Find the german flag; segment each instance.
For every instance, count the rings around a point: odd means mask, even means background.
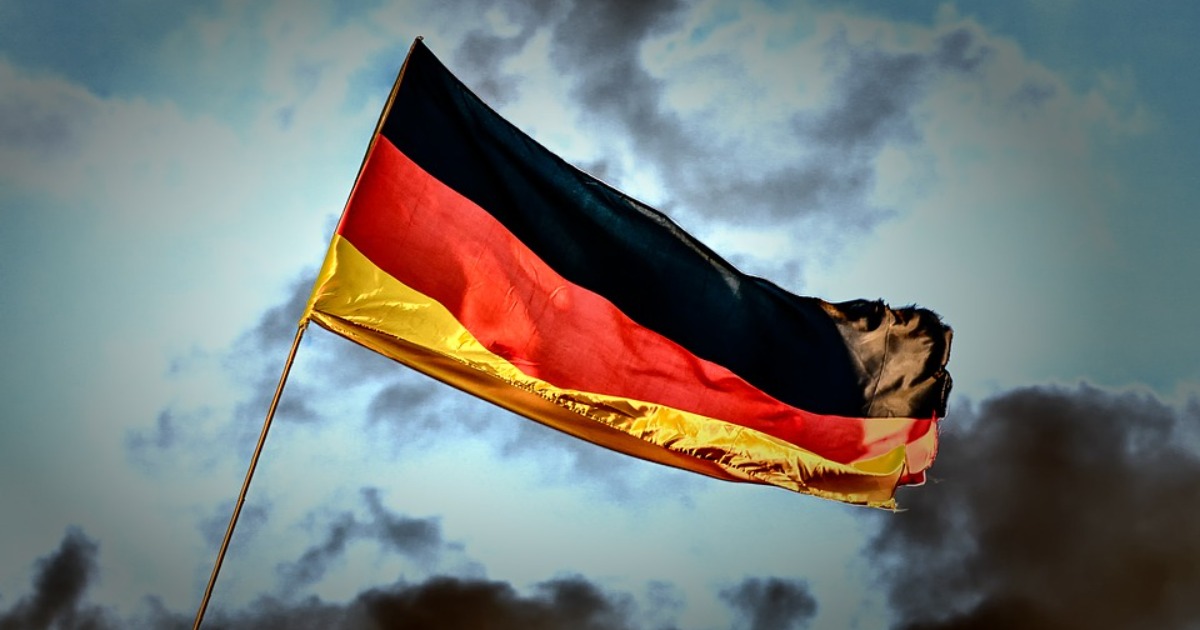
[[[893,508],[896,486],[921,483],[936,454],[937,420],[943,415],[951,378],[945,370],[952,333],[932,311],[916,308],[893,309],[876,300],[836,303],[790,294],[769,281],[741,273],[662,214],[563,161],[501,117],[458,81],[418,39],[409,53],[369,149],[309,301],[304,319],[462,390],[571,435],[640,458],[728,480],[767,484],[850,503]]]

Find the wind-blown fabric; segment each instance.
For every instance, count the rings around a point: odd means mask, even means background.
[[[933,312],[917,308],[892,309],[878,301],[829,302],[790,294],[769,281],[743,274],[660,213],[571,166],[499,116],[455,78],[418,39],[414,44],[336,231],[303,318],[449,384],[561,431],[630,455],[727,480],[763,483],[850,503],[893,507],[896,486],[921,483],[936,454],[938,419],[943,416],[951,379],[946,370],[952,331]]]

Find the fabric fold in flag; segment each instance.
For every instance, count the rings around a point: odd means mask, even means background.
[[[917,308],[893,309],[877,301],[830,302],[791,294],[768,281],[743,274],[660,213],[571,166],[499,116],[453,76],[419,40],[413,46],[339,224],[303,317],[329,330],[474,395],[572,435],[633,456],[727,480],[768,484],[849,503],[893,507],[896,486],[920,483],[936,455],[937,421],[943,414],[951,380],[946,370],[952,331],[932,312]]]

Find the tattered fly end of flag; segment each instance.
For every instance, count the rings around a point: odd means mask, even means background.
[[[630,455],[722,479],[767,484],[850,503],[893,508],[896,486],[922,482],[937,450],[937,419],[943,415],[951,378],[945,370],[952,332],[931,311],[858,301],[836,304],[792,294],[765,280],[743,274],[662,215],[563,161],[495,113],[452,75],[418,39],[413,46],[335,234],[304,316],[325,328],[460,389],[569,434]]]

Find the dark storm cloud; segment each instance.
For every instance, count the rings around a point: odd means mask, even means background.
[[[739,584],[722,591],[721,596],[738,614],[740,623],[734,628],[749,630],[793,630],[805,627],[817,612],[817,603],[805,582],[773,578],[748,578]]]
[[[517,32],[511,35],[501,35],[486,27],[468,32],[453,54],[453,66],[478,95],[493,106],[500,105],[515,97],[518,82],[517,78],[502,71],[503,64],[514,55],[522,51],[529,40],[542,26],[555,19],[564,4],[551,0],[521,1],[502,2],[489,5],[501,8],[506,17],[516,26]],[[473,2],[446,3],[445,9],[460,15],[464,11],[481,11],[485,5]]]
[[[874,155],[887,140],[898,137],[915,137],[916,133],[910,111],[933,71],[946,70],[970,74],[990,55],[989,49],[977,43],[969,29],[958,29],[939,38],[933,52],[927,54],[887,52],[871,46],[853,47],[841,37],[835,37],[828,45],[829,61],[841,67],[834,89],[834,95],[826,109],[818,114],[812,127],[805,132],[825,147],[847,156],[860,151]]]
[[[645,133],[676,134],[670,139],[677,143],[687,140],[680,125],[662,126],[663,113],[657,112],[663,85],[643,70],[638,59],[640,45],[645,37],[668,26],[684,4],[677,0],[598,2],[507,1],[488,5],[470,0],[446,3],[446,10],[460,14],[464,11],[483,11],[485,6],[497,6],[517,30],[513,35],[500,35],[487,28],[477,29],[468,33],[453,55],[451,69],[492,106],[502,104],[514,96],[519,78],[501,73],[502,64],[523,49],[533,35],[545,27],[553,31],[553,57],[567,73],[576,76],[576,94],[585,106],[605,112],[614,118],[631,125],[644,121],[644,126],[630,128]]]
[[[663,82],[649,75],[639,59],[642,42],[648,37],[675,23],[683,4],[675,0],[652,0],[644,2],[576,2],[554,31],[552,56],[573,80],[575,95],[587,111],[598,113],[620,122],[633,137],[660,136],[662,146],[687,146],[690,142],[678,120],[662,106]]]
[[[371,617],[382,625],[418,629],[466,630],[484,627],[496,630],[528,630],[568,628],[616,630],[633,627],[628,618],[629,607],[625,598],[609,596],[584,578],[574,577],[552,580],[539,584],[530,597],[521,596],[507,583],[449,578],[436,578],[416,587],[401,591],[371,591],[359,596],[358,600],[367,608]]]
[[[331,563],[342,556],[350,542],[358,540],[372,540],[380,544],[384,549],[398,553],[428,569],[447,547],[460,548],[460,545],[449,545],[442,539],[440,523],[437,519],[415,519],[392,513],[383,506],[376,488],[364,488],[362,492],[370,517],[362,521],[351,512],[340,513],[331,520],[321,541],[307,550],[297,561],[279,566],[279,571],[286,590],[290,591],[320,580]]]
[[[886,516],[873,543],[873,556],[886,566],[891,601],[902,628],[1200,628],[1200,491],[1200,462],[1195,443],[1186,439],[1200,420],[1200,408],[1195,400],[1179,411],[1148,395],[1114,394],[1083,386],[1074,390],[1034,388],[1013,391],[988,400],[976,410],[962,410],[944,432],[933,483],[899,497],[907,511]]]
[[[582,630],[619,630],[636,627],[631,620],[631,605],[627,596],[609,594],[583,578],[572,577],[550,580],[537,585],[531,594],[523,595],[506,582],[438,577],[419,584],[398,583],[392,586],[364,591],[345,604],[325,603],[313,597],[298,603],[264,597],[252,604],[248,610],[234,613],[219,611],[206,617],[205,627],[214,630],[264,630],[323,629],[383,630],[391,628],[410,630]],[[168,628],[189,628],[182,616],[160,612],[153,627]]]
[[[437,576],[421,582],[398,581],[386,586],[367,588],[346,602],[326,602],[315,596],[299,599],[283,596],[261,596],[241,610],[222,609],[217,601],[206,613],[204,627],[209,630],[312,629],[384,630],[392,627],[410,630],[578,630],[671,629],[685,605],[678,591],[668,583],[651,582],[643,604],[629,593],[610,591],[581,576],[563,576],[538,583],[525,593],[506,582],[477,578]],[[33,580],[34,591],[0,614],[0,630],[51,628],[62,630],[156,629],[170,630],[190,628],[195,611],[169,610],[157,596],[144,597],[141,607],[126,618],[86,602],[83,595],[96,578],[97,543],[78,530],[70,530],[57,550],[37,563]],[[734,628],[785,630],[805,627],[817,608],[804,583],[773,578],[750,578],[720,593],[736,617]],[[341,520],[329,532],[343,543],[327,542],[326,547],[344,547],[346,540],[362,535],[402,550],[434,548],[443,543],[435,525],[391,514],[370,490],[363,492],[373,519],[369,521]],[[296,564],[311,562],[309,550]]]
[[[72,528],[66,534],[57,550],[38,561],[32,580],[33,592],[15,603],[8,611],[0,611],[0,630],[26,630],[35,628],[92,629],[114,628],[105,610],[81,602],[85,591],[97,574],[97,562],[98,544],[79,530]]]
[[[505,60],[523,48],[532,30],[528,27],[516,35],[508,37],[496,35],[490,31],[478,30],[468,33],[453,57],[454,67],[471,68],[471,72],[480,78],[472,82],[474,91],[487,102],[497,106],[506,102],[516,95],[514,82],[511,76],[503,74],[501,67]]]
[[[365,590],[346,603],[326,603],[313,596],[299,601],[263,596],[241,611],[228,611],[213,607],[206,614],[204,627],[211,630],[286,629],[344,629],[383,630],[389,628],[444,630],[488,628],[492,630],[616,630],[639,627],[631,620],[636,609],[630,595],[609,593],[582,577],[561,577],[537,584],[527,596],[507,583],[480,579],[437,577],[421,583],[399,582],[389,586]],[[56,551],[38,562],[33,579],[33,592],[0,614],[0,630],[26,630],[46,628],[61,630],[107,630],[115,628],[169,630],[190,628],[194,612],[167,610],[157,597],[145,598],[143,609],[128,618],[120,620],[112,611],[85,603],[83,594],[96,578],[97,544],[78,530],[69,531]],[[378,537],[405,546],[429,536],[409,530],[403,520],[392,516],[378,526]]]
[[[664,84],[645,69],[639,58],[642,41],[677,21],[682,3],[675,0],[657,0],[645,2],[577,2],[554,30],[551,57],[574,84],[573,93],[585,111],[585,120],[600,120],[608,124],[615,124],[645,158],[663,167],[687,160],[686,156],[701,157],[702,148],[678,116],[663,106]],[[602,129],[584,127],[583,132],[599,136],[605,135]]]
[[[846,66],[836,81],[833,99],[828,108],[818,114],[804,133],[841,157],[855,157],[861,152],[872,156],[888,138],[914,136],[916,132],[908,111],[920,90],[923,77],[929,66],[929,58],[915,53],[891,53],[875,49],[856,49],[843,42],[831,47]]]

